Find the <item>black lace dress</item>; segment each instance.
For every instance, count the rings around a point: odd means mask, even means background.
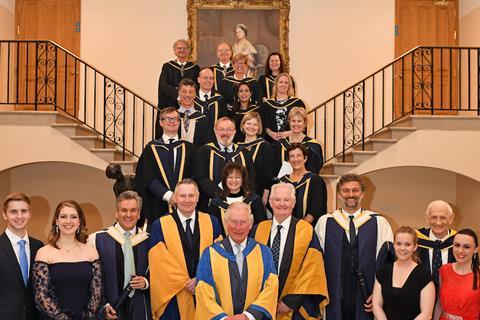
[[[102,288],[102,277],[100,260],[96,260],[92,262],[88,261],[74,262],[62,262],[50,264],[40,261],[35,262],[32,270],[33,278],[33,284],[36,306],[40,313],[42,319],[49,320],[83,320],[98,319],[103,317]]]

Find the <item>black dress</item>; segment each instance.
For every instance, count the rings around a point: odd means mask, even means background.
[[[99,259],[92,262],[88,261],[74,262],[62,262],[50,264],[39,261],[35,262],[32,272],[36,307],[40,310],[41,318],[47,320],[84,320],[97,319],[102,315],[103,305],[102,300],[101,267]]]
[[[420,264],[414,268],[401,288],[392,287],[393,264],[389,264],[384,266],[377,272],[376,277],[377,281],[381,284],[382,288],[381,290],[383,299],[383,309],[386,315],[389,320],[411,320],[420,314],[420,292],[432,279],[429,271]]]

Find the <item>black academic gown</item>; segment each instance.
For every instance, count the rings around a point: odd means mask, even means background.
[[[235,123],[236,129],[236,133],[234,138],[234,142],[237,143],[245,140],[245,134],[241,131],[240,126],[243,119],[246,113],[253,111],[260,113],[260,106],[259,106],[255,104],[250,104],[247,109],[240,109],[238,106],[235,110],[235,107],[233,111],[233,116]]]
[[[320,143],[316,140],[307,136],[305,136],[301,142],[307,149],[307,161],[305,164],[305,169],[314,173],[319,174],[320,171],[323,165],[323,151]],[[288,162],[287,148],[292,144],[289,136],[285,139],[278,140],[278,143],[274,144],[274,155],[275,167],[274,171],[277,175],[284,161]]]
[[[29,285],[25,286],[20,267],[12,245],[7,235],[3,232],[0,236],[0,320],[7,320],[13,319],[24,320],[37,320],[39,317],[38,312],[35,307],[33,294],[31,269],[34,263],[35,257],[38,250],[43,247],[43,243],[35,238],[29,237],[30,249],[30,274],[28,284]]]
[[[172,143],[172,145],[161,139],[150,141],[144,149],[136,167],[135,184],[136,190],[143,199],[142,216],[148,219],[149,224],[170,211],[169,205],[162,198],[166,192],[173,191],[177,183],[184,179],[193,177],[194,153],[194,147],[191,143],[181,140]],[[176,156],[175,163],[172,167],[173,161],[173,150],[176,150]]]
[[[261,137],[251,142],[247,143],[241,142],[237,144],[243,148],[247,149],[252,159],[254,164],[257,182],[257,193],[262,197],[265,189],[269,190],[273,182],[273,168],[272,164],[273,160],[273,149],[271,145],[264,139]]]
[[[232,63],[224,72],[224,70],[220,65],[220,63],[217,63],[217,64],[210,66],[210,68],[214,74],[214,87],[216,91],[219,91],[221,82],[224,78],[229,76],[233,76],[234,72],[232,65]]]
[[[233,106],[236,99],[237,89],[240,84],[245,83],[248,85],[252,93],[252,100],[255,104],[258,100],[258,84],[257,80],[249,77],[245,78],[241,80],[234,79],[233,75],[223,79],[219,88],[220,92],[225,99],[228,105]]]
[[[222,95],[212,90],[210,94],[210,98],[206,101],[202,101],[198,90],[194,102],[194,108],[201,113],[208,119],[209,123],[209,127],[208,129],[210,138],[213,139],[214,135],[214,127],[217,120],[221,118],[229,115],[225,100]]]
[[[276,77],[277,76],[271,75],[267,76],[265,75],[261,75],[258,80],[259,92],[259,103],[264,101],[264,97],[268,100],[273,98],[273,89]],[[292,82],[293,88],[295,91],[295,83],[292,77],[293,84]]]
[[[301,99],[294,97],[290,97],[282,103],[277,101],[273,99],[268,100],[263,103],[262,110],[262,120],[264,127],[269,129],[274,132],[283,132],[289,130],[288,115],[290,111],[293,107],[300,107],[305,108],[305,104]],[[268,135],[267,140],[272,143],[273,141]]]
[[[294,210],[294,216],[302,220],[307,214],[313,215],[314,220],[312,223],[314,227],[318,219],[321,216],[327,213],[327,195],[326,184],[320,176],[311,172],[307,172],[299,181],[293,182],[288,175],[282,177],[280,181],[287,183],[291,183],[295,188],[296,196],[296,202]]]
[[[246,167],[250,178],[250,184],[254,190],[256,187],[256,182],[255,169],[251,158],[247,150],[233,143],[233,152],[226,152],[222,151],[216,140],[215,142],[209,143],[197,149],[195,157],[195,165],[194,173],[195,179],[199,185],[200,193],[199,209],[202,211],[207,211],[208,207],[208,201],[213,198],[223,190],[219,187],[222,177],[223,169],[226,163],[232,161],[239,163]]]

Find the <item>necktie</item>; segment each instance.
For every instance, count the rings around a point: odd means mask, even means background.
[[[209,113],[209,103],[208,101],[209,99],[207,94],[205,94],[204,97],[204,103],[203,114],[206,115]]]
[[[432,276],[435,284],[438,289],[439,283],[439,268],[441,267],[442,263],[442,258],[441,253],[440,246],[442,242],[440,240],[436,240],[435,243],[433,250],[432,265]]]
[[[28,261],[26,253],[25,248],[26,241],[22,239],[18,243],[20,247],[19,254],[19,258],[20,266],[25,285],[26,286],[27,286],[29,274],[28,265]]]
[[[181,64],[180,72],[181,74],[182,79],[184,77],[185,65],[183,64]]]
[[[241,245],[237,244],[235,244],[236,249],[237,247],[237,252],[235,257],[239,272],[240,276],[241,277],[242,277],[243,265],[244,258],[243,255],[241,248]]]
[[[280,249],[281,235],[281,231],[282,225],[277,225],[277,231],[273,240],[271,249],[275,266],[277,268],[277,272],[279,268],[279,257]]]
[[[227,67],[225,64],[223,67],[223,77],[226,77],[227,73]]]
[[[192,220],[193,219],[190,218],[186,219],[186,231],[185,229],[186,235],[186,239],[191,250],[192,248],[193,250],[193,234],[191,229],[190,224]]]
[[[354,243],[356,234],[354,220],[353,222],[354,216],[355,215],[349,215],[350,222],[349,223],[349,230],[350,244],[352,244]]]
[[[132,275],[135,275],[135,268],[134,257],[131,239],[130,240],[131,233],[127,231],[124,234],[125,239],[123,247],[124,253],[123,251],[124,257],[124,288],[127,286],[130,281]]]
[[[190,120],[189,118],[190,110],[186,110],[184,114],[184,126],[185,132],[189,132],[188,131]]]
[[[173,169],[174,171],[174,152],[172,144],[174,140],[175,139],[170,138],[169,140],[168,149],[168,156],[167,161],[169,169]]]

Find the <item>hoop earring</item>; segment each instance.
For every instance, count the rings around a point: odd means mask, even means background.
[[[59,233],[59,229],[58,225],[55,225],[55,227],[54,231],[56,234]]]

